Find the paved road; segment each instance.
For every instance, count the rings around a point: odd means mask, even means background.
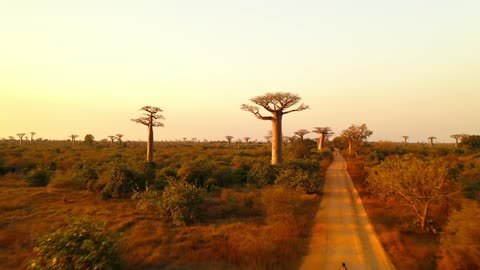
[[[388,258],[383,248],[379,242],[366,214],[361,201],[355,189],[351,180],[346,172],[344,159],[340,154],[336,154],[333,162],[327,171],[323,198],[319,210],[316,215],[316,223],[313,229],[312,237],[309,248],[309,253],[304,259],[301,269],[305,270],[314,269],[336,270],[340,268],[342,262],[346,262],[349,270],[377,269],[386,270],[395,269]]]

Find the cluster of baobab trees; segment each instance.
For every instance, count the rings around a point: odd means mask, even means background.
[[[450,136],[451,138],[455,139],[455,147],[458,147],[460,141],[470,136],[466,134],[454,134]],[[434,143],[434,140],[438,139],[434,136],[431,136],[427,138],[429,143],[429,147],[433,147]],[[410,137],[406,135],[404,135],[403,137],[402,135],[404,145],[408,144],[407,143],[407,141]]]

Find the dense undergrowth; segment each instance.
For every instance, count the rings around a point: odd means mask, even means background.
[[[284,165],[271,167],[269,145],[253,144],[239,148],[222,143],[157,143],[154,163],[144,163],[145,147],[140,143],[73,145],[62,142],[43,142],[21,145],[0,143],[0,190],[3,196],[1,204],[0,244],[14,253],[4,252],[0,268],[17,268],[28,263],[45,241],[35,236],[50,233],[71,236],[72,227],[68,221],[72,217],[91,216],[94,222],[106,222],[108,230],[121,234],[121,244],[117,247],[125,269],[171,268],[204,269],[288,269],[297,267],[306,248],[314,215],[318,206],[323,177],[332,157],[331,150],[317,152],[313,140],[296,140],[286,145]],[[47,262],[66,262],[54,257]],[[84,270],[95,268],[83,265]]]

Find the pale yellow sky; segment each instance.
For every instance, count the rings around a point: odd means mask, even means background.
[[[480,1],[387,1],[381,0],[347,1],[252,1],[119,1],[0,1],[0,109],[0,139],[17,133],[35,131],[38,137],[53,139],[67,139],[69,134],[93,134],[98,140],[121,132],[127,140],[146,139],[145,128],[128,120],[139,116],[139,107],[150,105],[164,108],[165,128],[156,128],[156,140],[190,138],[222,139],[226,135],[263,139],[271,123],[258,120],[238,108],[250,98],[271,91],[288,91],[299,94],[312,109],[285,117],[284,132],[288,136],[300,128],[311,129],[316,126],[331,126],[337,134],[352,124],[366,123],[374,132],[373,140],[401,140],[401,135],[410,135],[412,141],[426,141],[427,136],[436,136],[441,141],[451,141],[449,135],[456,133],[480,134],[478,119],[480,115]]]

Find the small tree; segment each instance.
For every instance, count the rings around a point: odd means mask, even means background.
[[[244,139],[246,144],[248,145],[249,141],[250,141],[251,137],[245,137],[242,139]]]
[[[228,146],[230,147],[232,139],[235,137],[228,135],[224,137],[226,138],[228,142]]]
[[[349,154],[352,154],[352,150],[354,147],[358,153],[359,149],[366,140],[367,138],[373,134],[373,132],[367,128],[366,124],[361,124],[363,125],[352,125],[347,129],[342,131],[341,136],[345,137],[348,142],[348,148]]]
[[[88,134],[86,135],[85,135],[84,139],[84,143],[88,145],[93,145],[94,143],[94,136],[92,134]]]
[[[404,140],[404,145],[408,144],[407,143],[407,139],[408,141],[409,136],[402,136],[402,137]]]
[[[380,197],[386,199],[395,199],[399,202],[405,204],[418,219],[420,224],[421,231],[425,231],[430,208],[432,203],[445,199],[459,192],[459,187],[454,182],[447,179],[448,175],[448,167],[446,163],[438,160],[428,162],[411,156],[403,157],[393,156],[373,168],[367,179],[367,182],[371,191]]]
[[[268,120],[272,122],[272,162],[271,160],[272,165],[277,165],[282,163],[282,121],[283,115],[293,112],[307,110],[309,107],[303,103],[295,109],[287,110],[291,107],[297,104],[301,99],[297,94],[278,92],[275,93],[268,93],[262,96],[258,96],[250,99],[256,106],[242,104],[241,109],[253,113],[255,117],[261,120]],[[272,114],[272,116],[264,116],[259,113],[259,105]]]
[[[301,140],[303,140],[305,135],[311,132],[307,131],[309,130],[303,129],[301,129],[296,131],[293,133],[301,138]]]
[[[78,137],[80,136],[76,134],[71,134],[69,137],[71,138],[72,144],[75,144],[76,140],[77,136]]]
[[[117,134],[115,135],[117,140],[119,144],[122,144],[122,137],[125,135],[121,134]]]
[[[108,136],[107,136],[110,140],[111,144],[113,144],[115,139],[116,139],[116,136],[112,135]]]
[[[159,107],[145,106],[140,109],[144,112],[144,116],[136,119],[131,119],[132,121],[148,126],[148,131],[147,154],[147,162],[153,162],[153,144],[154,140],[153,131],[153,127],[162,127],[165,125],[158,120],[165,119],[160,113],[162,111]]]
[[[30,132],[31,136],[30,140],[31,142],[32,144],[33,142],[33,138],[36,133],[34,132]]]
[[[318,140],[318,150],[322,150],[324,148],[325,140],[329,137],[334,134],[331,129],[330,127],[315,127],[313,131],[314,133],[318,133],[320,136]]]
[[[25,133],[18,133],[16,134],[20,139],[20,146],[23,142],[23,137],[27,134]]]
[[[450,136],[451,138],[455,139],[455,147],[458,147],[459,141],[459,139],[463,138],[463,135],[461,134],[454,134]]]
[[[433,147],[434,142],[432,141],[438,138],[435,137],[433,136],[429,137],[428,138],[430,147]]]

